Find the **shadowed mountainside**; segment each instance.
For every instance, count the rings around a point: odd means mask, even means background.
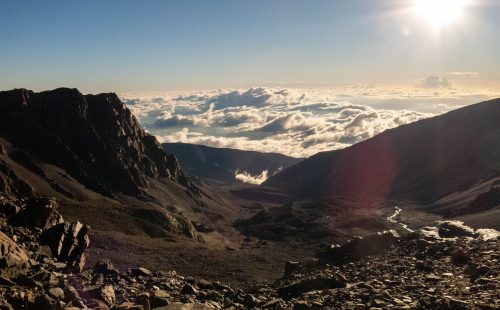
[[[500,99],[469,106],[438,116],[388,130],[372,138],[345,149],[320,153],[305,160],[268,179],[263,185],[280,189],[299,198],[318,198],[332,196],[366,198],[400,199],[409,200],[424,204],[430,203],[455,192],[462,191],[478,183],[490,180],[500,175]]]
[[[127,233],[159,237],[180,234],[201,240],[190,220],[180,213],[205,205],[203,194],[183,172],[174,156],[165,153],[155,138],[145,132],[136,119],[115,94],[83,95],[76,89],[62,88],[38,93],[23,89],[0,92],[0,190],[11,198],[53,196],[61,201],[61,211],[70,218],[82,220],[100,230],[115,230]]]
[[[191,190],[196,191],[179,167],[174,156],[164,153],[155,138],[145,132],[136,119],[115,94],[83,95],[76,89],[59,88],[55,90],[36,93],[23,89],[0,92],[0,137],[10,141],[17,149],[10,157],[23,164],[38,160],[55,165],[64,169],[84,185],[101,193],[121,192],[127,194],[141,194],[141,188],[148,187],[150,179],[169,178],[183,184]]]
[[[275,153],[264,153],[253,151],[247,151],[225,148],[217,148],[200,145],[181,143],[162,143],[163,149],[168,153],[175,155],[183,169],[197,177],[208,179],[212,179],[228,183],[233,183],[237,182],[235,178],[235,171],[246,172],[252,175],[257,175],[266,169],[270,176],[284,169],[303,160]]]

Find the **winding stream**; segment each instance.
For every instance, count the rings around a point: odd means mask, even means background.
[[[395,212],[390,216],[386,219],[392,223],[396,223],[400,225],[407,231],[411,233],[415,231],[409,228],[408,229],[408,225],[400,222],[396,219],[400,213],[401,213],[402,209],[396,206],[395,208]]]

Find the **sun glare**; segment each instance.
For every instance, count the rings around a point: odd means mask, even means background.
[[[465,10],[470,0],[415,0],[414,10],[417,16],[425,21],[429,26],[435,30],[439,30],[446,26],[460,22],[465,12]]]

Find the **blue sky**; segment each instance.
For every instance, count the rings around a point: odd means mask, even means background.
[[[413,0],[303,1],[287,0],[205,1],[21,1],[0,0],[0,89],[19,87],[41,90],[63,86],[76,87],[85,92],[115,91],[124,92],[229,88],[276,85],[293,86],[359,83],[374,84],[410,84],[432,75],[447,77],[454,82],[467,86],[500,88],[500,43],[498,39],[500,8],[497,1],[471,0],[461,20],[438,31],[433,31],[422,21],[417,20],[411,10]]]

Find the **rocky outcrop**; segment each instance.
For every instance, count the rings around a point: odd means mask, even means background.
[[[164,152],[155,137],[145,132],[136,119],[115,94],[83,95],[75,89],[60,89],[37,93],[23,89],[0,92],[0,192],[13,199],[25,199],[17,215],[9,218],[11,226],[46,229],[61,222],[53,212],[52,204],[33,197],[54,196],[68,204],[100,205],[101,194],[115,201],[120,208],[116,212],[130,218],[138,227],[132,231],[143,231],[152,237],[165,237],[173,234],[185,235],[198,241],[202,240],[189,219],[180,214],[179,209],[187,210],[205,206],[205,198],[180,167],[175,157]],[[73,216],[81,220],[86,212],[79,208]],[[137,207],[126,211],[131,204]],[[86,220],[95,225],[91,217]]]
[[[330,263],[339,264],[351,261],[356,261],[371,255],[381,254],[393,247],[399,240],[399,236],[396,232],[391,230],[392,231],[386,231],[371,235],[364,238],[356,238],[349,241],[342,245],[333,245],[327,250],[319,254],[320,259],[328,260]]]
[[[344,288],[347,284],[345,277],[340,274],[335,275],[322,276],[306,279],[302,279],[292,284],[281,287],[278,291],[278,295],[284,299],[287,300],[298,297],[303,294],[307,292],[320,290]]]
[[[17,160],[33,162],[38,160],[63,168],[81,183],[98,192],[110,195],[117,192],[134,195],[141,193],[143,189],[148,187],[150,179],[170,179],[184,186],[191,194],[200,195],[199,191],[180,168],[174,156],[166,154],[154,137],[146,133],[136,119],[115,94],[83,95],[76,89],[61,88],[56,90],[37,93],[23,89],[0,92],[0,136],[13,143],[15,147],[26,153]],[[0,185],[12,187],[4,181],[0,181]],[[0,169],[0,173],[7,175],[9,173]],[[0,180],[7,179],[0,174]]]
[[[0,274],[5,276],[15,276],[21,274],[25,272],[29,265],[29,259],[25,251],[21,248],[10,238],[6,235],[0,231]]]
[[[474,237],[475,233],[474,229],[463,224],[463,222],[455,221],[442,221],[437,224],[438,232],[439,236],[443,238],[464,237]]]
[[[58,224],[63,223],[64,220],[58,211],[58,202],[53,198],[41,197],[43,198],[35,198],[29,199],[23,202],[19,211],[11,217],[11,223],[15,226],[20,226],[34,228],[46,229]]]
[[[152,237],[166,237],[172,234],[186,236],[196,241],[201,242],[204,240],[201,234],[198,233],[192,222],[182,215],[174,213],[172,213],[162,209],[141,209],[133,209],[132,213],[139,218],[145,221],[148,225],[147,233]]]
[[[427,227],[402,237],[382,237],[378,235],[352,241],[369,249],[370,241],[375,242],[384,239],[383,244],[392,246],[384,246],[370,255],[357,255],[364,249],[347,245],[339,246],[337,252],[326,251],[329,260],[321,260],[287,264],[285,276],[274,285],[285,299],[288,306],[295,309],[460,309],[497,309],[500,305],[500,298],[497,293],[500,288],[498,261],[500,249],[499,234],[488,233],[491,238],[485,238],[482,230],[475,231],[462,223],[440,222],[434,227]],[[445,228],[446,232],[443,236],[438,233]],[[347,255],[350,259],[345,258],[350,249],[355,253]],[[340,265],[336,264],[339,260],[345,262]]]
[[[117,270],[110,261],[99,262],[92,268],[81,271],[53,257],[71,256],[85,240],[85,226],[79,223],[57,224],[44,230],[34,227],[16,227],[5,224],[0,226],[0,260],[0,308],[5,309],[215,309],[496,309],[500,306],[499,292],[500,286],[498,265],[500,249],[499,233],[491,230],[474,230],[459,223],[441,223],[434,227],[427,227],[402,237],[397,237],[391,233],[383,233],[361,239],[356,239],[336,248],[344,250],[334,253],[330,251],[323,261],[315,259],[298,263],[289,262],[286,266],[285,276],[271,285],[263,285],[246,289],[231,288],[218,282],[212,282],[179,275],[174,271],[155,271],[133,265],[126,270]],[[55,246],[50,253],[44,252],[44,240],[50,235]],[[15,214],[21,207],[12,202],[18,208],[6,207],[7,214]],[[473,230],[473,235],[464,236],[463,232]],[[438,233],[446,227],[445,238]],[[367,249],[366,255],[359,255],[363,248]]]
[[[89,227],[78,222],[66,223],[58,210],[58,202],[53,198],[42,197],[23,200],[13,201],[4,197],[0,197],[0,213],[3,217],[3,221],[13,226],[4,226],[11,227],[11,231],[18,227],[25,233],[29,232],[33,233],[32,240],[41,246],[48,246],[50,253],[46,253],[59,262],[64,263],[66,272],[81,272],[85,264],[86,258],[85,252],[89,245],[90,241],[88,235]],[[16,247],[8,247],[14,249]]]
[[[72,223],[61,223],[46,230],[42,233],[40,243],[43,245],[48,245],[51,251],[52,255],[60,261],[67,263],[67,267],[66,269],[72,272],[80,272],[82,271],[86,261],[86,256],[85,252],[90,243],[88,235],[89,227],[79,222],[74,222]]]

